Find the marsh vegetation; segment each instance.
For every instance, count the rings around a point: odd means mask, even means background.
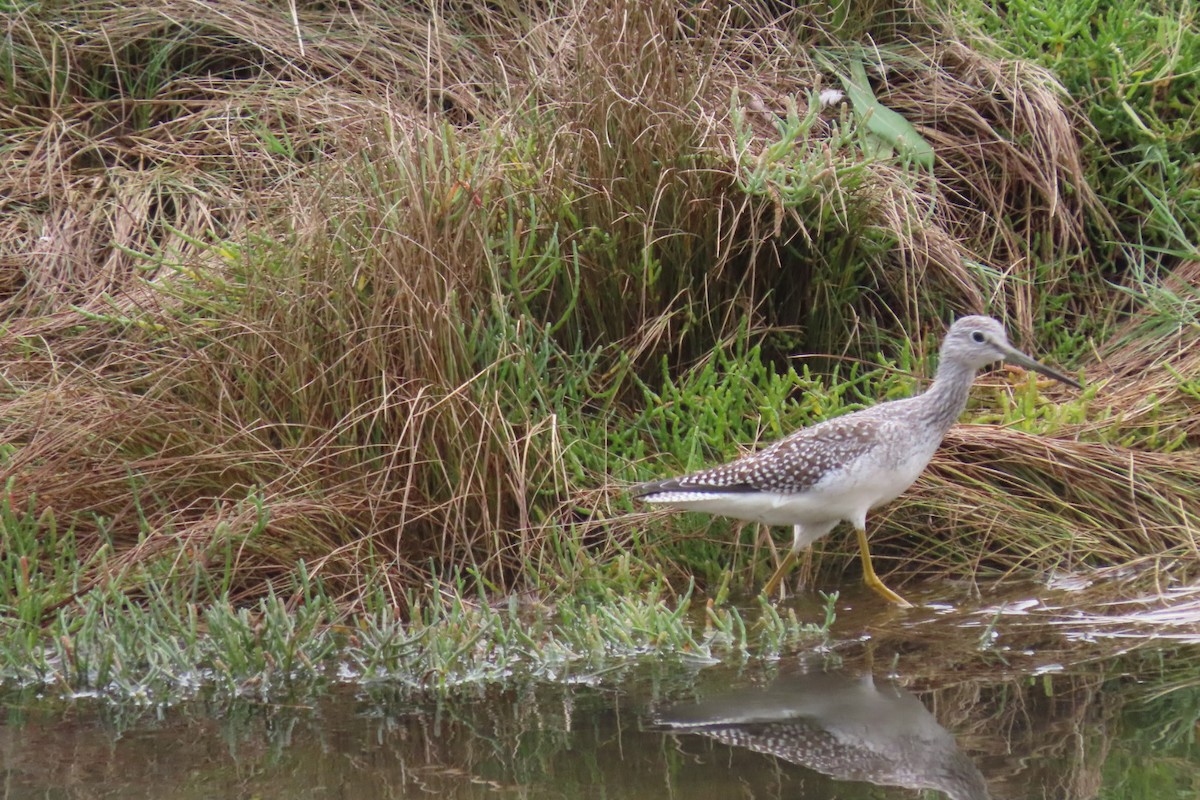
[[[1150,798],[1195,795],[1197,559],[1200,524],[1200,26],[1191,0],[987,4],[979,0],[839,3],[597,2],[282,3],[265,0],[0,0],[0,686],[6,787],[92,796],[99,786],[185,796],[187,787],[160,785],[130,743],[153,740],[207,795],[230,792],[228,751],[271,779],[235,785],[298,795],[321,783],[327,753],[347,753],[365,792],[435,787],[466,797],[512,788],[540,797],[548,769],[586,786],[638,764],[648,786],[726,788],[732,762],[745,763],[764,797],[815,775],[642,729],[652,709],[727,684],[765,681],[807,654],[827,665],[891,675],[923,701],[1002,796]],[[806,589],[788,604],[752,598],[777,556],[765,532],[702,516],[660,516],[632,506],[626,486],[726,459],[804,424],[924,388],[945,323],[964,312],[1002,317],[1018,345],[1086,382],[1083,394],[1000,371],[979,380],[967,413],[912,491],[872,518],[872,546],[881,574],[922,606],[903,616],[858,597],[854,540],[834,532],[801,565]]]
[[[938,337],[956,313],[1002,316],[1019,345],[1087,380],[1082,396],[1002,372],[981,379],[968,413],[912,492],[873,519],[877,564],[894,586],[1084,575],[1101,582],[1135,571],[1138,591],[1184,584],[1194,575],[1200,517],[1200,172],[1200,38],[1192,2],[1064,3],[1054,16],[1030,2],[811,3],[458,2],[434,4],[4,0],[0,44],[0,485],[0,681],[167,700],[192,684],[238,688],[265,675],[301,676],[333,651],[436,688],[523,662],[588,664],[589,653],[766,654],[826,640],[829,620],[767,605],[730,605],[772,569],[763,532],[705,518],[653,516],[632,507],[624,486],[721,460],[806,423],[923,387]],[[856,579],[853,542],[835,533],[803,565],[808,586],[832,591]],[[826,89],[849,89],[850,99],[822,107]]]

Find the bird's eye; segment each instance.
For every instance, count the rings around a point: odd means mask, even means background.
[[[977,343],[982,343],[986,340],[984,334],[980,331],[974,331],[971,336],[972,340]]]

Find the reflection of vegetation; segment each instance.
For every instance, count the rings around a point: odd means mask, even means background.
[[[37,789],[45,793],[115,790],[128,797],[227,795],[231,779],[244,794],[266,798],[304,796],[314,786],[338,785],[353,796],[410,797],[419,789],[451,798],[493,797],[500,790],[534,798],[571,796],[658,797],[666,784],[677,796],[774,798],[800,793],[809,798],[907,797],[863,784],[837,782],[783,760],[691,736],[677,738],[646,726],[651,710],[771,680],[770,669],[722,667],[696,672],[679,664],[645,663],[621,671],[619,685],[547,684],[518,678],[502,686],[477,686],[455,698],[434,699],[392,681],[337,691],[325,700],[269,706],[243,698],[208,705],[191,703],[173,709],[106,707],[94,717],[83,704],[58,709],[13,707],[0,731],[9,790]],[[996,799],[1142,800],[1193,796],[1198,775],[1194,737],[1198,698],[1193,687],[1178,687],[1179,668],[1168,668],[1159,680],[1144,657],[1112,659],[1049,676],[967,680],[952,665],[926,652],[927,684],[917,695],[982,771]],[[1194,660],[1195,651],[1163,653],[1166,663]],[[1120,676],[1132,672],[1149,676],[1148,686]]]
[[[1137,629],[1117,606],[1109,623],[1099,611],[1087,622],[1056,605],[1060,598],[1048,595],[1031,608],[1015,599],[1013,615],[994,616],[964,609],[950,616],[958,632],[936,632],[914,649],[911,632],[882,637],[877,646],[885,650],[903,648],[893,667],[930,707],[944,726],[955,732],[963,749],[975,754],[996,798],[1052,797],[1073,800],[1191,796],[1200,777],[1200,763],[1195,760],[1196,725],[1200,717],[1196,645],[1176,645],[1154,638],[1152,625]],[[1108,589],[1075,589],[1070,602],[1080,607],[1104,608],[1100,599]],[[974,620],[980,628],[991,625],[990,646],[981,650],[959,628]],[[1180,620],[1182,629],[1195,631],[1196,608],[1187,602],[1168,613]],[[1074,633],[1074,642],[1059,637],[1068,629]],[[1147,611],[1150,600],[1135,605]],[[1173,794],[1181,785],[1192,790]]]
[[[1200,675],[1197,671],[1195,649],[1167,651],[1153,655],[1132,671],[1140,677],[1137,684],[1124,686],[1123,691],[1130,699],[1115,728],[1112,746],[1103,766],[1104,797],[1146,800],[1162,797],[1191,797],[1200,790]]]

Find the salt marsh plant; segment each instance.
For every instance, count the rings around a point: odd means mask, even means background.
[[[917,386],[936,338],[954,313],[987,310],[1007,318],[1023,343],[1085,372],[1098,389],[1051,412],[1030,384],[992,381],[970,412],[1029,432],[960,427],[916,492],[882,519],[883,551],[912,576],[1087,565],[1189,552],[1197,529],[1194,364],[1195,276],[1183,252],[1194,181],[1180,155],[1195,120],[1151,90],[1122,93],[1120,102],[1165,113],[1156,163],[1182,188],[1176,199],[1126,163],[1132,130],[1100,112],[1080,81],[1084,62],[1116,53],[1066,39],[1059,59],[1040,58],[1044,34],[922,4],[570,3],[297,8],[294,17],[264,3],[16,3],[0,24],[1,202],[0,475],[6,488],[5,547],[3,604],[31,628],[36,618],[85,612],[77,600],[95,589],[136,604],[304,602],[308,580],[341,610],[428,608],[447,586],[493,598],[528,589],[543,598],[594,588],[614,559],[633,558],[647,587],[717,586],[732,563],[735,585],[748,585],[754,532],[697,531],[630,514],[626,483],[712,460],[811,420]],[[1194,82],[1193,34],[1158,16],[1179,46],[1156,50],[1157,88]],[[933,165],[890,148],[870,126],[870,107],[889,110],[934,151]],[[1146,298],[1173,295],[1181,322],[1163,339]],[[820,107],[817,94],[850,76],[861,91],[854,103]],[[817,553],[816,568],[837,569],[843,561]]]

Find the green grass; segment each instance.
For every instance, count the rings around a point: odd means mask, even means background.
[[[810,422],[921,388],[946,321],[968,310],[1003,316],[1021,346],[1087,378],[1082,396],[989,378],[968,413],[990,427],[959,427],[912,493],[871,520],[882,562],[906,580],[1034,572],[1146,561],[1164,569],[1195,549],[1198,487],[1196,202],[1194,90],[1199,63],[1189,2],[1117,6],[1101,15],[1079,2],[1052,16],[1019,2],[1002,19],[981,4],[847,6],[831,17],[825,4],[714,6],[660,2],[616,28],[598,5],[469,4],[457,10],[302,11],[295,22],[267,7],[197,6],[167,19],[150,3],[11,4],[0,45],[4,115],[0,298],[0,478],[6,488],[0,606],[20,623],[3,628],[25,657],[115,615],[195,631],[206,614],[292,614],[312,631],[384,613],[379,625],[404,625],[446,602],[489,607],[524,591],[562,612],[588,602],[655,631],[695,597],[753,589],[770,567],[756,530],[633,513],[625,485],[725,459]],[[832,538],[813,558],[822,586],[834,587],[848,556]],[[816,108],[815,92],[865,77],[852,105]],[[84,647],[73,682],[130,660]],[[752,645],[720,603],[710,625],[736,649]],[[935,151],[932,166],[893,145],[910,130]],[[270,657],[297,665],[282,627]],[[677,632],[664,647],[700,644]],[[611,585],[640,600],[626,609]],[[488,616],[475,627],[510,630]],[[244,675],[264,663],[244,655]]]
[[[1012,2],[1001,19],[986,4],[956,3],[950,13],[966,17],[1006,49],[1053,72],[1091,125],[1092,135],[1085,137],[1089,181],[1103,197],[1105,210],[1114,218],[1122,239],[1107,243],[1115,256],[1122,243],[1136,250],[1193,258],[1200,239],[1200,177],[1195,168],[1195,151],[1200,139],[1200,121],[1195,110],[1200,93],[1200,35],[1197,24],[1197,5],[1189,0],[1167,0],[1151,3],[1124,2],[1101,4],[1091,0],[1077,0],[1056,5],[1052,12],[1033,2]]]
[[[757,610],[730,605],[724,595],[694,610],[692,589],[677,597],[663,582],[644,578],[644,569],[626,557],[594,570],[592,581],[554,602],[491,598],[485,593],[472,594],[465,579],[409,595],[403,615],[383,590],[366,599],[364,610],[350,617],[304,563],[298,566],[294,591],[286,595],[272,591],[253,603],[232,604],[226,588],[235,576],[232,565],[166,563],[167,559],[139,561],[136,575],[124,573],[95,588],[79,587],[76,536],[57,532],[52,521],[16,512],[5,503],[0,511],[11,537],[0,561],[0,584],[7,598],[0,656],[0,686],[39,687],[51,693],[84,693],[122,704],[164,706],[195,699],[259,698],[265,701],[323,693],[338,684],[385,681],[440,694],[521,677],[559,681],[606,671],[639,658],[708,662],[770,658],[792,649],[822,645],[834,620],[832,595],[822,624],[803,622],[761,600]]]

